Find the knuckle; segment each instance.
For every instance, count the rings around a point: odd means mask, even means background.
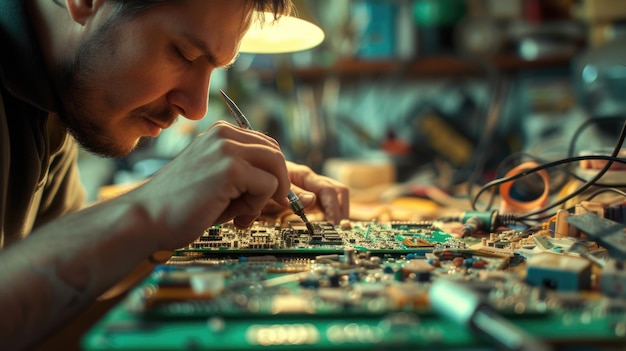
[[[274,148],[279,149],[280,149],[280,145],[278,141],[274,138],[268,135],[268,139],[269,139]]]
[[[229,136],[232,130],[233,126],[226,122],[222,121],[218,121],[213,124],[212,129],[212,130],[217,137],[221,138],[225,138]]]
[[[312,169],[308,166],[303,164],[295,164],[294,166],[296,170],[303,172],[304,172],[307,174],[312,173]]]
[[[276,161],[281,163],[285,163],[286,161],[285,157],[281,150],[273,150],[272,153],[274,158],[276,158]]]

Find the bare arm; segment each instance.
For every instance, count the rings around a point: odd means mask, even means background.
[[[53,221],[39,228],[23,241],[13,245],[0,254],[0,350],[23,348],[28,344],[37,342],[83,310],[100,295],[119,282],[155,252],[176,250],[194,240],[209,226],[233,219],[241,224],[251,223],[259,215],[270,199],[286,208],[288,204],[286,197],[291,185],[290,174],[285,160],[276,141],[260,133],[239,128],[219,121],[195,139],[181,154],[142,185],[116,198]],[[345,189],[323,177],[314,177],[308,167],[292,173],[307,178],[296,183],[303,188],[316,194],[323,209],[345,213],[347,209]],[[329,196],[344,196],[339,202],[328,201]],[[336,189],[328,193],[323,192],[329,187]]]
[[[0,349],[23,348],[26,341],[33,342],[41,339],[93,302],[95,298],[124,276],[130,267],[134,267],[155,251],[155,241],[148,238],[149,232],[140,228],[147,223],[145,209],[122,201],[116,201],[103,204],[62,218],[47,225],[32,233],[30,237],[4,251],[0,256],[0,307],[2,311],[0,319]]]
[[[210,225],[241,217],[248,219],[258,215],[269,199],[286,202],[289,181],[284,157],[275,141],[259,133],[244,130],[225,123],[217,123],[199,137],[174,160],[141,186],[117,198],[93,206],[50,222],[34,231],[28,238],[7,248],[0,256],[0,349],[24,348],[26,342],[36,342],[76,315],[155,252],[180,248],[196,238]]]

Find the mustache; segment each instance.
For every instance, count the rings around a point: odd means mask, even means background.
[[[155,107],[143,106],[136,109],[132,112],[132,115],[143,118],[146,117],[160,124],[166,125],[170,125],[174,123],[178,118],[178,114],[169,107]]]

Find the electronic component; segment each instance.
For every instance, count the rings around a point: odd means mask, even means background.
[[[562,291],[572,291],[589,290],[591,287],[591,265],[588,260],[580,257],[557,254],[546,252],[535,255],[527,260],[527,264],[526,281],[533,286],[542,287]]]
[[[235,227],[230,223],[209,228],[195,241],[186,248],[179,250],[178,255],[193,252],[210,252],[216,254],[223,250],[236,251],[244,254],[259,250],[272,249],[276,255],[283,252],[307,254],[307,252],[329,252],[334,251],[341,253],[345,248],[364,249],[374,252],[418,253],[422,255],[427,252],[431,252],[437,245],[464,248],[464,243],[457,240],[451,235],[429,223],[413,222],[367,223],[357,222],[336,226],[328,222],[314,222],[310,224],[314,229],[314,234],[310,235],[307,227],[300,221],[291,221],[284,225],[276,223],[256,222],[248,229],[243,230]]]
[[[434,345],[445,350],[488,349],[493,346],[472,329],[485,320],[506,322],[507,327],[493,326],[497,338],[512,332],[525,334],[524,345],[541,340],[551,344],[577,346],[582,342],[602,341],[605,345],[622,345],[626,340],[626,325],[619,311],[626,311],[626,304],[615,302],[622,276],[617,270],[604,278],[609,285],[600,289],[595,286],[581,293],[579,286],[587,278],[586,271],[591,262],[570,252],[545,254],[556,256],[557,273],[548,272],[543,263],[530,260],[529,265],[515,265],[520,260],[514,249],[522,240],[524,233],[513,230],[491,233],[489,240],[494,246],[484,245],[475,238],[456,238],[429,222],[370,222],[344,221],[338,226],[325,222],[311,222],[316,231],[313,238],[300,220],[290,222],[257,221],[248,229],[239,229],[228,223],[209,228],[190,246],[176,251],[168,263],[159,267],[84,335],[82,349],[87,351],[170,350],[208,349],[219,351],[304,349],[331,350],[429,349]],[[460,296],[467,307],[453,303],[447,295]],[[457,282],[464,288],[440,286],[446,280]],[[446,309],[456,316],[442,318],[439,313]],[[504,337],[499,344],[516,338]],[[529,237],[524,245],[535,244]],[[578,287],[569,289],[570,282]],[[460,324],[454,321],[464,316]]]
[[[610,257],[617,259],[626,259],[626,237],[624,233],[625,226],[621,224],[605,218],[603,218],[592,212],[582,214],[568,217],[567,221],[596,241],[607,250]]]
[[[554,219],[553,230],[554,236],[558,238],[569,237],[578,237],[579,235],[578,231],[575,227],[568,223],[566,219],[571,215],[567,210],[563,209],[559,209],[556,214]]]

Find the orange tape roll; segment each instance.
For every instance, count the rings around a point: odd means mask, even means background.
[[[511,196],[511,188],[516,181],[511,181],[501,184],[499,189],[501,200],[500,213],[520,213],[533,211],[545,206],[547,204],[549,193],[549,180],[547,172],[544,169],[534,173],[539,175],[543,183],[543,192],[540,196],[533,200],[527,201],[522,201],[515,199]],[[506,173],[505,177],[508,177],[516,175],[526,170],[541,166],[535,162],[525,162],[515,167]]]

